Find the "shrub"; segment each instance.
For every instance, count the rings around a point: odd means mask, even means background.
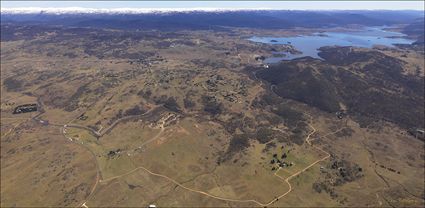
[[[265,127],[261,128],[257,131],[256,135],[256,139],[262,144],[266,143],[272,140],[273,138],[274,131],[272,129],[264,128]]]
[[[244,150],[249,147],[249,136],[246,134],[238,134],[233,136],[230,142],[226,152],[223,157],[220,157],[218,163],[226,161],[230,159],[236,154],[243,151]]]
[[[129,109],[127,109],[124,113],[125,116],[136,115],[140,115],[144,113],[144,111],[137,105]]]
[[[176,112],[180,112],[180,108],[175,99],[176,98],[170,97],[164,102],[164,107],[172,111]]]
[[[6,78],[3,83],[5,85],[6,89],[10,91],[14,91],[19,90],[22,86],[22,81],[16,79],[12,77],[8,77],[10,78]]]
[[[274,112],[281,117],[282,117],[286,125],[287,125],[290,127],[295,127],[299,121],[304,121],[303,114],[299,112],[284,104],[280,104]]]
[[[184,101],[184,106],[186,109],[195,107],[196,104],[191,100],[189,99],[191,98],[186,98],[188,97],[184,98],[183,103]]]
[[[213,115],[214,116],[221,114],[223,110],[223,104],[216,101],[215,97],[207,96],[203,96],[202,100],[204,104],[204,111],[205,111]]]

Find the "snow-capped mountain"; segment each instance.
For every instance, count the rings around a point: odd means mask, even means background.
[[[218,8],[122,8],[102,9],[74,7],[56,8],[24,7],[26,8],[1,8],[1,24],[16,23],[56,25],[79,27],[103,28],[132,30],[149,29],[177,30],[212,29],[225,29],[229,27],[251,28],[274,29],[285,29],[299,27],[309,28],[328,27],[334,27],[350,25],[378,26],[383,25],[404,24],[408,24],[421,17],[423,18],[423,14],[419,11],[316,11],[286,10],[267,8],[226,8],[222,9]]]
[[[256,11],[277,10],[272,8],[236,8],[238,9],[232,8],[113,8],[109,9],[103,8],[100,9],[98,8],[68,7],[58,8],[59,7],[52,8],[30,7],[23,7],[19,8],[1,8],[1,14],[36,14],[40,13],[51,14],[105,14],[137,14],[160,13],[177,13],[200,12],[221,12],[244,11]]]

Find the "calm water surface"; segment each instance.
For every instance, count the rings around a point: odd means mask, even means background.
[[[315,58],[321,59],[318,55],[318,48],[325,46],[350,46],[371,48],[375,45],[382,45],[392,47],[396,44],[410,44],[414,42],[414,40],[407,39],[403,33],[388,31],[383,30],[383,27],[368,27],[358,31],[342,32],[333,32],[315,33],[311,35],[288,37],[259,37],[255,36],[247,39],[256,42],[271,44],[289,44],[294,46],[297,50],[302,52],[302,54],[292,54],[285,52],[277,52],[275,56],[267,58],[264,62],[267,63],[275,63],[284,60],[288,60],[308,56]]]

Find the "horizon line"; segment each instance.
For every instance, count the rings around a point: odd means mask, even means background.
[[[206,7],[179,8],[163,7],[165,8],[129,8],[125,7],[119,8],[99,8],[77,7],[11,7],[7,8],[3,7],[0,10],[1,13],[29,14],[38,13],[53,13],[88,13],[86,14],[95,13],[126,13],[137,14],[152,13],[156,12],[160,13],[165,12],[213,12],[240,11],[425,11],[422,9],[295,9],[273,8],[266,7],[260,8],[228,8]]]

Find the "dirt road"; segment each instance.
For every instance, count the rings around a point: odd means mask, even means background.
[[[326,156],[315,161],[303,169],[293,174],[287,178],[284,178],[278,175],[281,168],[279,168],[273,175],[284,181],[289,186],[289,190],[277,197],[270,201],[271,202],[262,203],[254,199],[245,199],[247,200],[239,199],[234,199],[217,196],[211,194],[204,191],[190,188],[165,175],[153,172],[146,168],[142,166],[140,166],[124,174],[106,179],[100,182],[105,182],[125,176],[135,172],[139,170],[143,170],[154,176],[160,177],[165,179],[184,189],[189,191],[207,196],[216,199],[231,202],[250,203],[254,203],[262,207],[271,205],[280,199],[284,197],[292,191],[292,186],[290,182],[291,179],[304,172],[318,163],[325,160],[330,157],[330,154],[322,149],[311,144],[311,136],[317,131],[310,123],[309,126],[312,130],[305,139],[305,142],[309,145],[326,154]]]

